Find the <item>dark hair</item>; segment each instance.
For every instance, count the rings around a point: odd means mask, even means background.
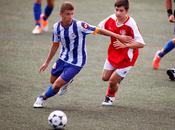
[[[67,1],[63,3],[60,8],[60,13],[62,13],[66,10],[74,10],[74,7],[72,3]]]
[[[120,7],[123,6],[127,11],[129,8],[129,0],[115,0],[114,8],[115,7]]]

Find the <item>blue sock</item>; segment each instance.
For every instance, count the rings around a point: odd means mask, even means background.
[[[44,14],[45,12],[46,17],[42,18],[45,20],[49,19],[48,18],[51,14],[53,10],[53,7],[49,7],[48,4],[45,8]]]
[[[34,13],[34,17],[35,21],[36,21],[40,20],[41,10],[41,4],[39,3],[34,3],[33,8]],[[37,23],[35,23],[39,25],[41,24]]]
[[[161,58],[168,53],[173,49],[174,49],[175,45],[172,40],[171,40],[167,42],[163,48],[163,51],[162,51],[158,54]]]
[[[56,95],[58,93],[59,89],[54,90],[52,87],[52,85],[50,85],[45,93],[44,97],[45,96],[47,98],[49,98]]]

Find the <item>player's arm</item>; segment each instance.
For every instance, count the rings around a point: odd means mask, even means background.
[[[171,22],[175,22],[175,19],[173,14],[172,5],[172,0],[165,0],[165,7],[167,11],[168,17],[168,21]]]
[[[50,62],[54,56],[59,47],[59,44],[61,44],[57,42],[53,42],[53,43],[47,57],[45,61],[41,66],[39,70],[39,72],[41,72],[45,71],[45,70],[48,66]]]
[[[132,48],[133,49],[138,48],[142,48],[146,45],[144,43],[140,43],[135,41],[133,41],[129,43],[123,43],[118,40],[117,41],[113,43],[113,45],[116,49],[127,48]]]
[[[127,43],[132,41],[133,40],[132,37],[128,36],[120,35],[112,32],[105,29],[103,29],[97,28],[96,31],[97,33],[102,35],[114,37],[123,43]]]

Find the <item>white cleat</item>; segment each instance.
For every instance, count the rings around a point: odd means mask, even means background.
[[[39,96],[39,98],[38,96],[34,104],[33,105],[34,108],[43,108],[44,102],[43,96]]]
[[[36,25],[32,32],[32,34],[36,34],[35,35],[43,33],[42,32],[42,28],[38,25]]]
[[[105,99],[102,103],[103,106],[112,106],[113,104],[114,99],[115,101],[115,97],[113,97],[105,96]]]
[[[68,85],[70,85],[73,81],[73,79],[71,80],[66,84],[61,87],[58,93],[59,96],[61,96],[65,94],[68,90]]]

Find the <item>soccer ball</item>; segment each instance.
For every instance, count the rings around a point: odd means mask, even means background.
[[[55,129],[59,129],[64,128],[67,122],[67,118],[66,114],[62,111],[58,110],[51,112],[49,116],[48,117],[48,122],[51,127]]]

